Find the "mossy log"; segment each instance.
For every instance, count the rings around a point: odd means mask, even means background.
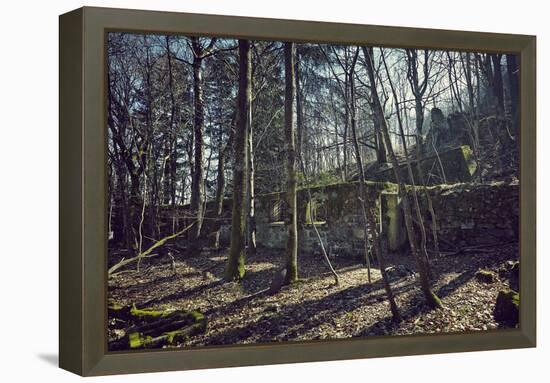
[[[112,305],[109,306],[109,316],[116,318],[125,320],[133,324],[126,330],[124,336],[119,339],[109,342],[109,350],[113,351],[120,350],[147,348],[158,348],[167,345],[174,345],[183,341],[189,337],[206,331],[207,321],[205,316],[201,313],[197,311],[187,311],[181,310],[169,311],[146,309],[138,309],[135,305],[123,307]]]
[[[139,332],[133,332],[129,333],[125,340],[126,348],[132,349],[151,348],[159,348],[168,345],[174,345],[185,341],[189,337],[196,334],[204,332],[206,327],[205,328],[205,323],[197,323],[178,328],[176,330],[164,332],[157,336],[149,335]]]

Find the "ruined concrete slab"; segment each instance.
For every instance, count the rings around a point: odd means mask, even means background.
[[[426,155],[420,161],[422,171],[424,175],[427,185],[446,184],[452,184],[472,181],[476,172],[477,166],[471,148],[467,145],[463,145],[458,147],[448,149]],[[396,182],[395,176],[392,166],[383,170],[367,175],[369,179],[382,182]],[[420,183],[417,166],[418,161],[410,161],[416,185]],[[400,165],[401,173],[408,181],[408,176],[406,163],[402,162]]]

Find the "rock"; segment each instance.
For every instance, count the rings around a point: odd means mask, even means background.
[[[504,279],[508,279],[510,288],[515,291],[519,291],[519,274],[520,268],[519,261],[507,261],[499,270],[499,275]]]
[[[394,266],[386,267],[385,272],[389,280],[390,281],[394,281],[407,277],[414,275],[414,272],[413,272],[408,269],[403,265],[398,265]]]
[[[494,282],[495,280],[495,276],[493,272],[492,271],[484,270],[479,270],[475,275],[477,280],[480,282],[489,284]]]
[[[493,314],[495,321],[501,324],[510,326],[514,326],[518,324],[519,320],[519,306],[520,298],[518,293],[509,289],[499,291],[496,302]]]
[[[285,284],[286,280],[286,268],[284,268],[277,271],[276,272],[273,278],[270,286],[268,290],[269,295],[270,294],[274,294],[280,291],[283,285]]]
[[[519,265],[519,261],[515,261],[511,266],[509,270],[509,276],[508,274],[510,288],[516,291],[519,291],[519,269],[520,269]]]

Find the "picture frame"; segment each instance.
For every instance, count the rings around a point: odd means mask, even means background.
[[[534,36],[333,23],[135,10],[84,7],[59,16],[60,126],[60,190],[59,317],[59,367],[83,376],[320,361],[532,347],[536,346],[536,50],[536,40]],[[370,338],[209,347],[193,349],[127,352],[107,352],[106,336],[107,310],[107,281],[106,121],[105,36],[108,31],[129,31],[153,33],[211,36],[304,42],[340,43],[397,47],[449,49],[465,51],[481,51],[519,54],[521,71],[520,84],[521,155],[520,166],[520,282],[520,327],[515,329],[460,334],[416,335],[391,337],[379,336]]]

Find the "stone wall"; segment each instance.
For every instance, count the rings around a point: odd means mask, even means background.
[[[361,257],[364,253],[364,226],[361,206],[358,196],[358,182],[352,182],[312,188],[311,192],[313,203],[311,207],[308,203],[307,190],[299,190],[297,196],[300,252],[309,253],[320,253],[320,244],[309,215],[309,209],[313,209],[314,223],[330,253],[335,256],[344,256]],[[285,224],[286,210],[283,193],[273,193],[273,194],[258,196],[256,202],[257,245],[275,249],[284,249],[286,245],[287,232]],[[379,213],[382,205],[387,213],[382,223],[384,230],[389,231],[400,226],[401,215],[393,210],[398,208],[395,184],[371,182],[366,182],[367,206]],[[398,247],[395,241],[400,239],[399,233],[388,235],[390,247]]]
[[[429,188],[438,221],[438,233],[442,250],[461,246],[491,244],[519,241],[519,184],[492,183],[487,185],[458,184],[433,186]],[[309,216],[309,208],[313,210],[316,226],[332,256],[362,257],[364,253],[364,243],[363,220],[360,203],[358,199],[358,182],[350,182],[312,188],[313,207],[308,205],[307,190],[299,190],[297,196],[299,235],[300,250],[302,254],[316,254],[320,252],[319,242]],[[407,248],[407,238],[404,222],[401,202],[397,195],[397,188],[395,184],[378,182],[367,182],[366,187],[368,197],[367,206],[375,211],[391,252]],[[283,192],[257,196],[255,205],[258,246],[285,251],[287,233],[286,224],[287,212]],[[229,246],[231,205],[229,200],[224,202],[224,220],[221,229],[221,246]],[[426,208],[426,202],[423,192],[418,190],[426,227],[430,228],[430,216]],[[208,234],[211,223],[206,220],[203,233]],[[427,231],[428,240],[431,241],[431,232]]]
[[[496,244],[519,241],[519,185],[500,182],[483,185],[477,185],[463,184],[434,186],[429,189],[438,223],[438,234],[442,241],[441,247],[443,248],[490,244]],[[422,210],[426,211],[426,199],[421,197]],[[426,225],[430,225],[430,214],[425,214]]]

